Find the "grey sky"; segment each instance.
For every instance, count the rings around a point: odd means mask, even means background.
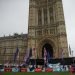
[[[28,31],[28,14],[29,8],[28,10],[29,4],[28,5],[29,1],[30,0],[0,0],[0,36],[2,36],[6,35],[6,36],[10,34],[12,35],[12,34],[17,32],[17,33],[21,34],[23,31],[23,33],[27,33]],[[75,51],[74,51],[75,49],[75,45],[74,47],[75,43],[75,38],[74,40],[75,36],[75,32],[74,34],[75,30],[75,20],[74,22],[75,18],[75,0],[63,0],[64,13],[65,17],[66,28],[68,41],[68,45],[69,43],[71,47],[74,52],[74,53],[75,55]]]

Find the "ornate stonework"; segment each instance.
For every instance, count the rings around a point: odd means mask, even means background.
[[[16,63],[18,63],[19,64],[23,62],[26,50],[27,50],[27,40],[28,42],[27,38],[27,34],[19,34],[21,35],[17,34],[13,34],[15,35],[10,36],[12,35],[1,37],[0,38],[0,63],[4,63],[9,62],[10,63],[14,63],[14,54],[16,52],[17,46],[19,50],[18,53],[16,60],[15,64]]]
[[[17,35],[18,34],[11,36],[0,37],[0,63],[5,63],[6,61],[13,62],[13,60],[14,52],[15,52],[17,45],[19,49],[20,50],[18,54],[16,62],[20,63],[21,62],[24,60],[25,53],[28,47],[29,48],[35,48],[36,52],[36,53],[35,55],[33,51],[32,54],[33,52],[32,58],[36,58],[38,57],[39,59],[43,58],[44,51],[44,47],[45,47],[47,51],[50,55],[51,58],[60,58],[62,57],[62,53],[62,51],[64,55],[63,55],[64,57],[68,57],[68,51],[67,38],[65,24],[64,15],[63,11],[62,0],[29,0],[29,14],[28,35],[27,34]],[[3,55],[5,47],[6,49],[7,50],[5,54],[4,53]]]
[[[63,11],[62,0],[30,0],[29,5],[29,18],[28,33],[28,47],[31,48],[36,48],[36,51],[39,58],[42,58],[42,54],[43,46],[45,47],[50,51],[52,49],[53,51],[53,58],[61,58],[61,55],[63,51],[64,53],[64,57],[68,57],[68,50],[67,39],[66,32],[65,23]],[[48,43],[51,47],[53,48],[51,48],[47,47],[48,45]]]

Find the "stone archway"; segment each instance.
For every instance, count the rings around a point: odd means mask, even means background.
[[[53,58],[53,48],[49,43],[45,43],[42,48],[42,58],[44,58],[44,47],[46,49],[47,55],[49,59],[52,58]]]
[[[46,39],[48,38],[44,39],[41,39],[43,40],[39,41],[38,48],[38,58],[41,58],[39,59],[43,58],[44,51],[43,50],[45,46],[47,50],[48,53],[49,51],[50,58],[55,58],[56,45],[54,41],[50,39]]]

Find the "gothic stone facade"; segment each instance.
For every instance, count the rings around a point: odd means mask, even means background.
[[[19,63],[23,61],[23,58],[28,47],[29,48],[35,48],[36,53],[34,55],[33,49],[32,52],[32,58],[37,58],[37,55],[39,59],[42,58],[43,58],[44,51],[44,47],[46,49],[50,56],[50,57],[55,58],[61,58],[62,54],[62,52],[64,57],[68,57],[68,51],[67,38],[65,24],[64,15],[63,11],[62,0],[29,0],[29,14],[28,35],[24,34],[25,35],[18,35],[3,37],[0,38],[0,60],[3,64],[4,61],[6,61],[10,60],[10,62],[13,62],[13,56],[17,46],[18,46],[20,51],[19,51],[18,55],[17,60]],[[3,55],[4,51],[5,47],[6,49],[6,53],[4,54]]]
[[[62,0],[30,0],[29,5],[29,17],[28,32],[28,47],[31,48],[35,48],[36,50],[36,55],[33,54],[33,57],[34,59],[37,55],[39,59],[43,57],[44,51],[44,47],[50,55],[50,57],[55,58],[61,58],[62,56],[62,52],[64,57],[68,57],[68,49],[67,38],[65,24],[64,15],[63,11]]]
[[[19,63],[19,64],[23,62],[25,54],[27,47],[27,34],[23,34],[19,35],[20,34],[15,34],[11,36],[8,36],[0,37],[0,63],[7,63],[5,62],[13,63],[14,57],[14,53],[16,52],[17,46],[19,50],[17,58],[15,63]]]

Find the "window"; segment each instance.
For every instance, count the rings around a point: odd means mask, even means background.
[[[50,7],[49,10],[50,22],[52,25],[54,21],[53,12],[53,7]]]
[[[47,9],[45,7],[43,11],[44,11],[44,24],[47,24]]]
[[[40,8],[38,11],[38,25],[42,24],[42,12]]]

